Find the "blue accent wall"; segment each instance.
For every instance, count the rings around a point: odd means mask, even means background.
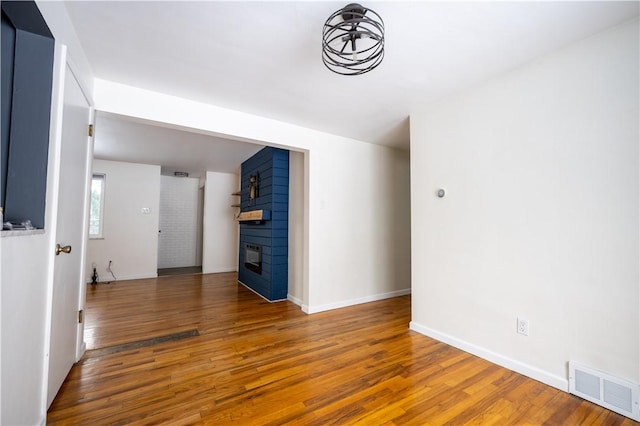
[[[287,299],[288,287],[288,210],[289,188],[289,151],[267,146],[241,165],[241,211],[267,210],[271,212],[270,220],[240,222],[240,236],[238,280],[269,300]],[[262,252],[262,272],[257,273],[245,267],[245,244],[261,245]],[[250,198],[251,176],[257,177],[257,193],[254,199]]]

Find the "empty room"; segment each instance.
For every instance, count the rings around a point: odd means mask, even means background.
[[[373,1],[369,3],[238,1],[2,1],[1,352],[0,423],[10,425],[79,424],[390,424],[606,424],[629,425],[640,422],[640,1],[535,2]]]

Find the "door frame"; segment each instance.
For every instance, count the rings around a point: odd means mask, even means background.
[[[79,291],[78,310],[85,311],[86,295],[87,284],[86,277],[86,273],[87,269],[86,264],[89,235],[90,207],[91,194],[92,170],[94,148],[95,130],[95,113],[94,102],[83,85],[82,81],[69,62],[67,64],[87,101],[89,108],[89,123],[93,126],[93,130],[92,134],[87,136],[87,142],[88,146],[87,153],[85,160],[85,165],[87,172],[85,179],[84,210],[82,224],[82,246],[80,256],[80,274],[81,278]],[[84,339],[84,333],[85,321],[83,317],[83,320],[77,324],[76,353],[76,362],[80,361],[86,350],[86,343]]]

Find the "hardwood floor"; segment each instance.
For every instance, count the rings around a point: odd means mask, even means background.
[[[347,424],[351,425],[468,424],[632,425],[634,421],[409,330],[410,296],[404,296],[308,316],[291,302],[268,303],[236,282],[236,273],[178,276],[103,284],[87,288],[86,337],[89,351],[71,371],[48,412],[47,424],[207,424],[306,425]]]

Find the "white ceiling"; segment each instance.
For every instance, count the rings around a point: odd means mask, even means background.
[[[96,115],[96,131],[94,141],[94,156],[100,159],[158,165],[162,166],[162,175],[172,175],[177,171],[188,172],[190,177],[200,177],[204,171],[214,171],[224,173],[238,173],[240,164],[260,150],[264,146],[247,143],[243,143],[163,126],[158,123],[150,123],[131,118],[98,111]]]
[[[360,76],[341,76],[328,71],[322,63],[320,50],[322,25],[330,14],[349,2],[242,2],[186,2],[182,1],[136,2],[68,1],[65,5],[96,77],[208,103],[378,144],[407,149],[409,145],[408,117],[415,107],[464,89],[523,65],[544,54],[638,16],[640,3],[636,1],[618,2],[433,2],[367,1],[362,3],[380,14],[386,23],[385,57],[378,69]],[[98,145],[98,149],[116,158],[117,148]],[[171,134],[184,142],[176,147],[181,151],[189,138]],[[193,136],[195,144],[204,144],[204,136]],[[116,127],[121,120],[111,117],[106,120]],[[121,131],[102,129],[115,134]]]

